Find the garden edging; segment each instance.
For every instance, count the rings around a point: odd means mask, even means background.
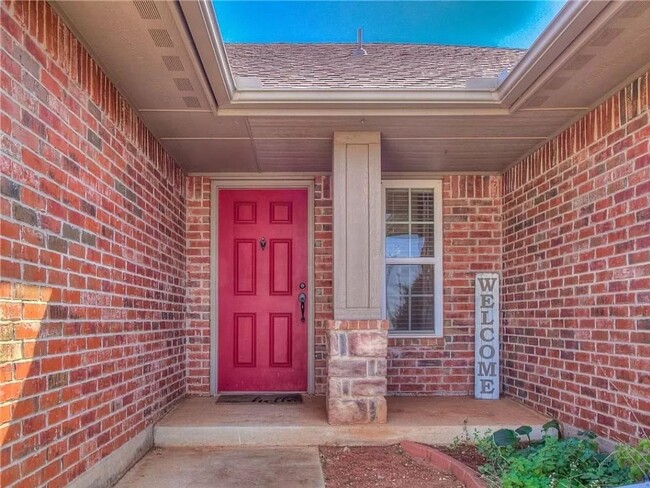
[[[451,457],[432,447],[409,441],[402,441],[400,445],[404,452],[413,457],[424,460],[432,464],[439,469],[453,474],[457,479],[465,484],[466,488],[487,488],[487,484],[479,478],[475,471],[461,462]]]

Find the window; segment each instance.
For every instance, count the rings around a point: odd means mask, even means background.
[[[383,181],[384,244],[384,316],[390,323],[390,332],[392,336],[428,336],[442,334],[442,202],[440,181]]]

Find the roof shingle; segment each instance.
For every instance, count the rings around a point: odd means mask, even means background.
[[[364,44],[367,56],[352,56],[357,44],[225,44],[233,76],[259,78],[263,88],[304,89],[378,89],[397,88],[464,89],[469,78],[496,78],[504,69],[511,70],[527,51],[520,49],[512,49],[435,45],[403,44]]]

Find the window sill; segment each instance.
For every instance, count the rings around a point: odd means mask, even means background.
[[[390,339],[403,339],[407,338],[414,339],[428,338],[426,339],[436,338],[440,339],[444,338],[444,335],[440,333],[433,333],[435,332],[427,333],[410,334],[400,333],[391,333],[389,330],[388,337]]]

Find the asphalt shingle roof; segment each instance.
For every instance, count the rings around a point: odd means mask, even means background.
[[[399,44],[364,44],[368,56],[352,56],[357,44],[227,44],[226,48],[232,71],[235,76],[259,78],[263,88],[314,89],[341,88],[437,88],[444,89],[465,88],[467,80],[471,78],[496,78],[503,69],[511,70],[527,51],[520,49],[512,49],[433,45]]]

